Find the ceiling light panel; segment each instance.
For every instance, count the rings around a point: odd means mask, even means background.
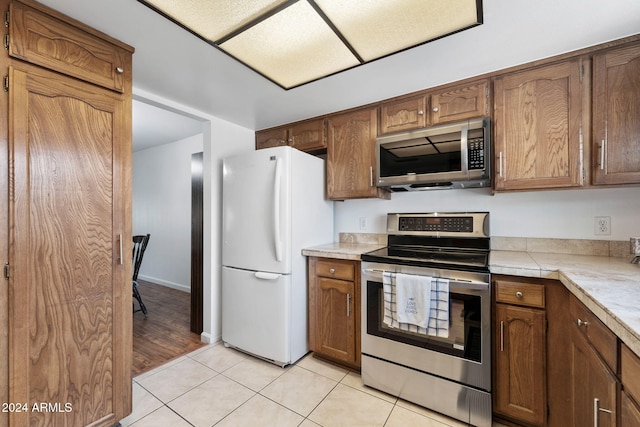
[[[474,26],[482,24],[482,0],[138,0],[261,74],[285,89],[289,89]]]
[[[316,3],[333,23],[360,56],[367,62],[426,42],[478,24],[478,13],[476,0],[365,0],[315,0]]]
[[[298,1],[280,12],[264,20],[221,44],[220,48],[285,88],[290,88],[340,71],[358,65],[359,61],[307,1]]]
[[[208,41],[215,42],[219,40],[266,13],[287,2],[286,0],[158,0],[147,0],[143,2],[150,5]]]

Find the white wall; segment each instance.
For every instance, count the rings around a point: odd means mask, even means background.
[[[477,211],[490,211],[491,235],[495,236],[615,240],[628,240],[632,236],[640,236],[640,187],[619,188],[545,191],[491,194],[489,189],[467,189],[445,190],[392,194],[391,200],[354,200],[335,204],[335,239],[342,232],[386,233],[386,214],[394,212]],[[594,216],[611,216],[611,236],[594,236]],[[360,217],[368,218],[367,230],[360,230]]]
[[[138,278],[182,290],[190,292],[191,239],[191,154],[203,151],[203,135],[199,134],[179,141],[139,151],[133,153],[133,234],[150,234],[150,240],[144,256]]]

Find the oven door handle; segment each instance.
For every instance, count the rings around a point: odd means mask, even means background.
[[[450,286],[457,284],[466,289],[472,289],[483,290],[489,288],[489,282],[467,280],[467,279],[448,278],[444,277],[434,277],[435,278],[445,279],[449,280]],[[378,281],[382,281],[382,276],[385,270],[375,269],[362,269],[363,273],[366,274],[376,275],[380,276]]]

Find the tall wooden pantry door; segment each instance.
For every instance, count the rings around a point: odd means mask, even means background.
[[[9,251],[10,267],[9,290],[9,402],[26,403],[28,411],[10,413],[10,425],[74,426],[97,425],[114,425],[131,411],[131,240],[130,219],[125,216],[130,210],[130,139],[126,101],[117,93],[33,66],[21,65],[9,68],[9,146],[10,150]]]

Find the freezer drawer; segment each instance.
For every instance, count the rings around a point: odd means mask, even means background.
[[[222,272],[222,339],[225,344],[266,359],[282,366],[292,363],[291,356],[291,275],[267,273],[223,267]]]

